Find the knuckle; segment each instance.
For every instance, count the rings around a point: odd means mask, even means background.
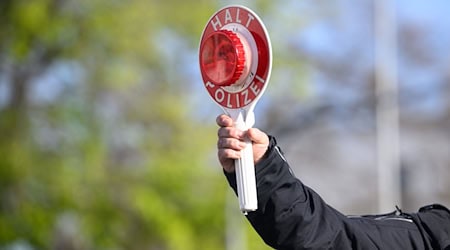
[[[220,137],[217,141],[217,148],[219,148],[220,150],[221,146],[222,142],[221,144],[222,139]]]
[[[218,136],[221,137],[225,137],[227,134],[227,128],[223,127],[219,129],[218,132]]]
[[[233,159],[237,159],[237,155],[236,151],[235,151],[231,149],[228,149],[224,150],[224,155],[226,158]]]
[[[233,127],[223,127],[218,130],[218,136],[221,137],[232,138],[239,139],[241,134],[241,131]]]
[[[233,148],[238,149],[240,149],[240,141],[238,140],[234,140],[232,143]]]
[[[218,137],[222,137],[221,136],[223,133],[224,127],[223,129],[222,127],[218,129],[217,133]]]

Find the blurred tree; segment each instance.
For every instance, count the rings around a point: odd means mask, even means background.
[[[0,14],[2,21],[0,28],[0,86],[6,92],[0,114],[0,248],[12,248],[20,243],[34,249],[221,249],[224,244],[224,194],[226,187],[219,170],[204,166],[211,163],[206,156],[214,143],[215,129],[192,120],[188,97],[183,92],[184,76],[161,58],[168,43],[182,43],[186,49],[196,50],[199,35],[214,6],[208,1],[152,1],[144,0],[122,1],[86,0],[79,1],[65,0],[6,0],[0,2]]]

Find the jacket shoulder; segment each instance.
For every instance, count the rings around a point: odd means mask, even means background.
[[[446,207],[440,204],[432,204],[423,207],[419,209],[418,213],[414,215],[418,218],[419,226],[426,234],[429,238],[434,249],[450,249],[450,210]]]

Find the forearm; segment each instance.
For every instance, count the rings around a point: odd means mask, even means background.
[[[267,152],[263,159],[256,166],[256,175],[258,195],[258,210],[254,212],[249,213],[247,217],[255,229],[260,235],[266,243],[275,248],[282,249],[294,249],[299,246],[317,248],[329,246],[338,232],[342,231],[342,215],[330,207],[312,190],[302,184],[291,172],[289,166],[276,145],[275,139],[271,138],[271,143]],[[227,178],[231,186],[236,190],[235,177],[233,174],[227,174]]]
[[[362,216],[348,218],[326,204],[313,190],[306,186],[292,174],[289,166],[282,155],[273,137],[271,141],[268,151],[262,160],[256,164],[256,177],[258,197],[258,210],[248,214],[247,218],[255,229],[267,244],[277,249],[287,250],[292,249],[431,249],[428,233],[422,226],[422,220],[415,215],[393,213],[385,215]],[[236,191],[236,178],[234,174],[226,174],[231,187]],[[448,209],[446,213],[442,212],[448,217]],[[412,217],[417,218],[413,222]]]

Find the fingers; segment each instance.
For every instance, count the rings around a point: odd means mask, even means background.
[[[218,131],[218,137],[221,138],[232,138],[240,140],[243,140],[245,137],[245,133],[242,131],[236,128],[232,127],[220,127]]]
[[[232,127],[233,125],[233,121],[229,116],[222,114],[223,115],[219,115],[216,119],[216,123],[221,127]]]
[[[226,172],[230,173],[235,171],[234,160],[241,158],[241,150],[245,147],[245,143],[237,139],[231,138],[222,137],[218,139],[217,145],[218,149],[218,155],[219,161]]]
[[[230,140],[231,139],[242,141],[246,139],[250,139],[254,144],[269,144],[269,139],[267,134],[256,128],[250,128],[246,131],[243,131],[234,127],[233,126],[233,120],[229,116],[225,115],[219,115],[216,120],[218,125],[220,126],[218,133],[218,147],[221,146],[228,148],[239,149],[238,145],[238,141]],[[226,143],[224,144],[219,144],[219,143]]]
[[[219,115],[216,120],[217,123],[220,127],[218,131],[218,137],[221,138],[233,138],[237,139],[242,140],[244,139],[245,133],[237,128],[233,127],[234,122],[229,116],[225,115]]]
[[[252,141],[253,151],[253,158],[255,163],[259,162],[262,158],[267,150],[269,143],[269,136],[257,128],[251,128],[244,132],[241,130],[234,127],[233,128],[234,122],[228,115],[219,115],[216,120],[219,127],[217,144],[218,152],[218,157],[221,164],[226,172],[234,172],[234,160],[241,158],[241,152],[247,145],[244,141],[248,140]]]
[[[237,139],[221,137],[218,140],[217,145],[218,149],[225,149],[240,150],[244,149],[246,145],[246,143]]]
[[[218,147],[218,157],[220,162],[222,166],[225,171],[230,173],[235,171],[234,160],[241,158],[241,150],[245,147],[245,143],[242,141],[244,137],[244,132],[240,130],[233,127],[233,120],[229,116],[225,115],[219,115],[216,120],[219,127],[218,134],[217,149]]]
[[[241,150],[245,149],[246,143],[243,141],[244,137],[244,132],[232,127],[221,127],[218,132],[218,138],[217,142],[218,154],[220,160],[231,159],[239,159],[241,156]]]
[[[230,149],[220,149],[219,148],[218,153],[219,160],[221,163],[231,159],[232,160],[240,159],[241,157],[241,151],[238,151]]]

